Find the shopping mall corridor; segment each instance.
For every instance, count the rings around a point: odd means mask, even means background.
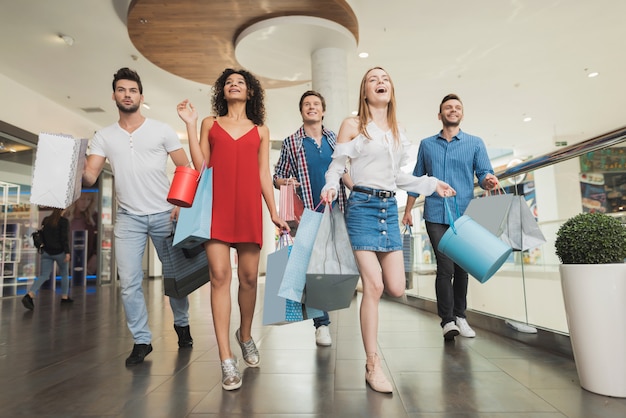
[[[626,399],[607,398],[587,392],[579,387],[574,363],[571,359],[528,346],[477,328],[477,338],[444,343],[436,315],[389,300],[381,301],[379,343],[384,369],[393,379],[394,392],[390,395],[379,394],[366,387],[364,376],[365,357],[360,336],[358,310],[360,294],[355,297],[349,309],[331,312],[333,346],[317,349],[311,321],[279,326],[261,326],[264,285],[259,285],[259,295],[253,333],[261,354],[261,367],[242,369],[244,380],[241,389],[230,392],[221,389],[221,375],[210,310],[210,287],[206,286],[191,295],[190,323],[194,344],[192,349],[178,349],[171,311],[160,280],[145,281],[154,350],[141,365],[126,368],[124,362],[132,347],[132,340],[126,326],[118,289],[114,286],[72,288],[73,305],[62,305],[53,290],[42,290],[36,299],[35,311],[24,310],[19,297],[0,299],[0,417],[234,417],[292,417],[296,418],[361,417],[482,417],[523,418],[590,417],[622,418],[626,416]],[[234,309],[231,326],[232,347],[237,356],[242,356],[232,334],[238,326],[238,312]]]

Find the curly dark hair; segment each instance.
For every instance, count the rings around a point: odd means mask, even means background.
[[[228,111],[228,106],[224,94],[224,88],[226,80],[231,74],[238,74],[244,77],[248,91],[248,99],[246,103],[246,115],[254,124],[260,126],[264,124],[265,118],[264,95],[264,90],[256,77],[251,73],[242,69],[237,70],[228,68],[219,76],[213,86],[213,93],[212,97],[213,109],[216,115],[221,116],[225,116]]]

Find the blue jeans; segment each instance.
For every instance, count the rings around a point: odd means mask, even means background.
[[[313,323],[316,329],[323,325],[326,326],[330,325],[330,321],[329,317],[328,312],[324,311],[324,314],[321,316],[313,319]]]
[[[142,262],[148,236],[152,240],[160,259],[164,239],[172,233],[172,224],[169,211],[150,215],[134,215],[120,208],[117,213],[115,228],[115,255],[121,287],[121,294],[129,330],[133,336],[134,344],[151,344],[151,332],[148,325],[148,315],[142,286],[143,276]],[[170,297],[170,304],[174,318],[174,324],[178,326],[188,326],[188,297],[178,299]]]
[[[29,290],[31,292],[36,293],[39,289],[49,278],[53,269],[54,262],[56,262],[59,268],[59,272],[61,276],[62,290],[62,295],[65,296],[69,294],[69,280],[68,265],[65,261],[66,254],[63,252],[59,254],[53,255],[43,252],[40,258],[40,274],[35,281]]]
[[[465,318],[467,288],[468,286],[468,273],[455,263],[448,257],[444,254],[438,251],[439,242],[449,227],[448,224],[433,223],[426,221],[425,223],[427,232],[434,250],[437,264],[436,278],[435,282],[438,314],[441,319],[442,328],[446,323],[455,321],[455,317]]]

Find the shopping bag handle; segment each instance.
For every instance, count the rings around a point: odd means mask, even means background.
[[[495,188],[490,190],[485,190],[483,194],[483,197],[485,197],[493,195],[506,195],[507,193],[506,191],[498,181],[498,187]],[[493,194],[491,193],[493,190]]]
[[[288,246],[293,244],[293,238],[290,234],[289,232],[286,232],[282,230],[281,231],[279,235],[278,245],[278,249],[281,249]]]
[[[454,225],[454,222],[453,218],[452,213],[448,204],[448,199],[447,197],[443,199],[444,201],[444,205],[448,216],[450,228],[451,228],[456,236],[457,232],[457,231]],[[453,196],[454,202],[456,209],[457,220],[459,217],[460,219],[460,214],[458,204],[456,198],[456,196]]]
[[[411,225],[407,224],[404,224],[403,233],[403,234],[407,234],[412,235],[412,232]]]
[[[198,184],[204,172],[207,167],[206,161],[203,160],[201,169],[198,177],[196,181]]]

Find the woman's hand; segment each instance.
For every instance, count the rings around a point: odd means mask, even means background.
[[[272,216],[272,222],[278,227],[280,231],[290,232],[290,228],[286,221],[285,221],[281,218],[279,216],[275,215],[276,216]]]
[[[177,105],[177,111],[180,118],[187,124],[193,124],[197,123],[198,114],[195,108],[189,100],[185,99]]]
[[[444,197],[456,196],[456,191],[448,184],[440,180],[439,180],[436,187],[436,191],[439,196]]]
[[[322,191],[321,196],[320,194],[321,202],[324,204],[328,204],[333,202],[337,197],[337,191],[333,188],[331,188],[325,191]]]

